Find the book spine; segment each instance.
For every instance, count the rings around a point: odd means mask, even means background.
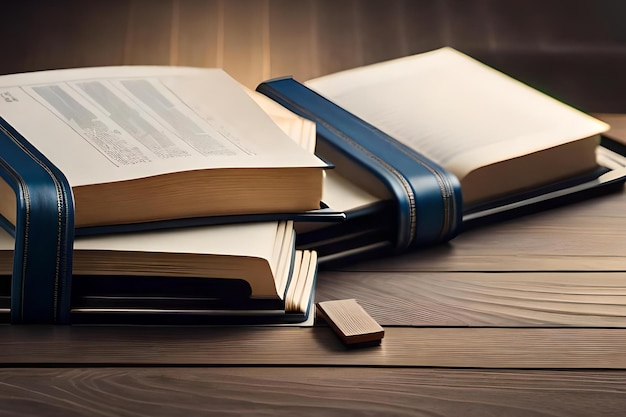
[[[14,227],[7,227],[8,222],[0,223],[14,235],[15,242],[11,288],[11,323],[47,323],[68,324],[70,317],[71,282],[74,229],[74,208],[72,190],[65,176],[24,138],[4,120],[0,118],[0,176],[14,190],[17,204]]]
[[[291,78],[282,78],[260,84],[257,90],[299,115],[315,122],[319,141],[325,142],[375,175],[380,179],[395,197],[397,205],[397,231],[396,248],[400,250],[415,246],[427,245],[449,240],[459,232],[462,219],[462,198],[460,184],[457,178],[445,169],[371,125],[328,100]]]

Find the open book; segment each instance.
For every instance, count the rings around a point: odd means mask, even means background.
[[[134,323],[261,323],[304,322],[310,313],[317,265],[315,252],[295,250],[295,235],[292,221],[271,222],[205,226],[131,233],[78,237],[74,245],[71,315],[73,323]],[[14,238],[0,228],[0,276],[10,277],[12,270]]]
[[[335,165],[333,187],[326,187],[324,199],[335,207],[345,210],[349,221],[322,232],[309,242],[323,255],[349,251],[348,239],[355,251],[391,246],[401,249],[448,240],[476,220],[504,213],[510,214],[524,208],[545,206],[561,197],[621,184],[626,177],[624,158],[600,147],[601,135],[608,129],[608,125],[549,97],[450,48],[443,49],[332,74],[301,84],[290,78],[270,80],[256,89],[296,113],[315,121],[318,133],[316,153]],[[346,194],[362,196],[349,207],[340,202]],[[327,251],[320,250],[321,241],[329,245]]]
[[[7,75],[0,78],[0,225],[15,236],[11,315],[13,322],[70,322],[73,241],[75,235],[190,225],[240,220],[245,221],[275,220],[310,214],[319,216],[322,187],[325,163],[293,142],[248,96],[243,87],[219,69],[205,69],[137,66],[88,68]]]
[[[2,118],[3,158],[16,175],[22,175],[22,159],[29,158],[52,173],[47,165],[52,164],[58,169],[73,191],[76,227],[137,223],[182,218],[246,214],[300,212],[320,208],[324,163],[289,140],[246,94],[241,86],[221,70],[145,66],[72,69],[0,76],[0,114]],[[0,214],[15,225],[17,196],[12,178],[2,174],[0,178]]]
[[[31,223],[14,237],[0,229],[0,270],[3,308],[11,313],[12,322],[98,323],[216,323],[276,323],[313,324],[311,310],[317,263],[316,252],[308,250],[296,251],[293,221],[266,221],[275,215],[246,217],[244,223],[203,226],[191,222],[192,227],[181,227],[178,221],[154,228],[150,223],[137,224],[117,234],[89,234],[66,240],[66,254],[56,239],[68,233],[73,237],[74,229],[59,227],[57,216],[52,216],[36,236]],[[290,127],[284,133],[246,94],[245,90],[238,86],[244,102],[248,102],[276,134],[276,138],[287,139],[283,149],[312,154],[315,138],[315,126],[282,108]],[[30,246],[20,251],[15,250],[19,241],[30,242]],[[171,71],[163,68],[149,68],[155,72]],[[170,69],[178,74],[189,69]]]
[[[608,129],[608,125],[544,95],[450,48],[444,49],[330,75],[309,81],[305,84],[342,107],[452,172],[461,182],[465,209],[479,203],[593,171],[597,166],[595,151],[602,133]]]

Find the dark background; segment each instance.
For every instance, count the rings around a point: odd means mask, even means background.
[[[437,48],[445,45],[452,46],[586,111],[599,112],[626,112],[626,2],[619,0],[149,0],[22,0],[2,2],[0,37],[3,47],[0,74],[56,68],[105,65],[150,64],[222,67],[249,88],[270,77],[292,75],[302,81],[331,72]]]

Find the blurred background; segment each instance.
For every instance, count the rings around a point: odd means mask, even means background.
[[[340,70],[450,45],[533,86],[586,111],[626,113],[626,2],[621,0],[152,0],[5,0],[2,4],[3,16],[0,32],[3,48],[0,73],[8,73],[70,67],[147,64],[221,67],[251,89],[264,79],[291,74],[300,81]]]

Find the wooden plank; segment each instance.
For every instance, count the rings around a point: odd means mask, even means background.
[[[568,47],[564,44],[561,50],[545,48],[525,50],[513,50],[501,49],[493,53],[476,53],[475,57],[489,65],[549,95],[586,112],[620,113],[624,110],[624,83],[622,75],[626,70],[626,56],[610,45],[585,48]]]
[[[166,65],[170,63],[172,51],[172,38],[176,39],[176,31],[172,32],[172,25],[178,24],[174,13],[177,2],[173,0],[162,1],[140,0],[131,0],[129,16],[127,22],[118,22],[122,28],[126,24],[126,38],[124,48],[124,64],[131,65]]]
[[[532,0],[525,3],[525,11],[517,15],[535,16],[537,25],[533,27],[539,36],[540,42],[539,48],[550,52],[595,51],[603,48],[622,47],[622,43],[615,38],[615,33],[610,30],[615,28],[615,21],[610,14],[620,14],[626,10],[623,5],[611,4],[611,8],[606,6],[610,3],[603,1],[594,2],[586,0],[558,0],[547,3],[540,0]],[[597,30],[588,32],[579,30],[583,26],[597,27]],[[532,13],[537,7],[541,8],[542,13]]]
[[[492,48],[497,50],[518,51],[536,51],[541,50],[543,41],[541,38],[544,33],[540,30],[544,20],[541,15],[544,13],[536,13],[536,7],[540,7],[544,10],[540,0],[534,0],[514,2],[507,2],[510,4],[505,4],[501,2],[488,0],[486,5],[484,6],[492,35],[491,40]],[[549,16],[546,20],[550,20]],[[549,9],[549,6],[544,9]]]
[[[550,327],[574,326],[583,327],[626,327],[626,272],[606,273],[587,272],[583,273],[467,273],[424,272],[420,273],[386,272],[365,273],[335,272],[324,272],[319,275],[316,293],[317,301],[352,298],[356,299],[374,319],[382,325],[445,326]]]
[[[526,216],[466,231],[449,243],[427,249],[415,251],[396,257],[351,265],[344,269],[355,271],[524,271],[626,271],[626,265],[626,193],[619,192]]]
[[[492,29],[493,22],[488,13],[488,0],[441,0],[436,2],[440,11],[440,24],[444,33],[445,45],[453,47],[470,54],[478,50],[490,49],[494,47],[495,41],[495,35]]]
[[[384,330],[363,308],[356,300],[352,299],[342,300],[334,300],[317,303],[317,318],[321,318],[331,327],[344,343],[365,348],[364,344],[379,344],[384,336]]]
[[[541,0],[503,2],[488,0],[487,11],[491,17],[490,21],[500,50],[557,53],[568,53],[579,51],[594,53],[615,48],[621,48],[623,38],[614,35],[622,32],[623,25],[620,25],[618,16],[622,16],[626,9],[624,4],[610,1],[568,0],[557,0],[547,3]],[[596,27],[595,31],[583,31],[580,27]]]
[[[270,77],[292,76],[302,82],[314,77],[320,74],[319,68],[318,55],[317,12],[316,0],[302,0],[298,1],[288,0],[272,0],[269,5],[270,21]]]
[[[397,416],[500,416],[620,416],[626,404],[626,372],[495,371],[466,370],[329,368],[225,368],[213,369],[188,368],[9,369],[0,371],[0,399],[3,416],[42,415],[158,416],[189,415],[194,416],[244,414],[281,416],[374,415]]]
[[[11,18],[5,18],[0,30],[4,59],[0,67],[1,73],[18,72],[84,66],[107,65],[122,64],[125,32],[125,25],[118,26],[118,22],[127,22],[129,1],[105,2],[87,2],[76,0],[66,1],[63,5],[53,2],[31,0],[27,2],[13,2],[3,5],[3,13]]]
[[[400,42],[402,42],[407,55],[418,53],[449,45],[451,41],[450,29],[446,24],[446,10],[442,2],[434,0],[425,1],[404,0],[400,2],[401,12],[404,17],[398,22],[402,35]]]
[[[176,61],[171,64],[187,66],[212,67],[218,66],[218,51],[220,19],[218,0],[184,0],[177,3],[179,19],[176,54]]]
[[[36,47],[36,40],[38,36],[38,32],[36,26],[32,24],[35,19],[36,11],[31,9],[25,2],[6,2],[3,5],[3,13],[7,16],[11,16],[11,19],[6,19],[0,27],[0,40],[4,59],[0,60],[0,74],[6,74],[26,71],[26,61]]]
[[[400,57],[407,54],[408,49],[403,37],[404,22],[406,18],[402,2],[397,0],[382,2],[378,0],[361,0],[357,3],[356,28],[358,39],[358,44],[362,49],[361,53],[364,65]]]
[[[515,368],[550,369],[626,369],[626,333],[621,329],[595,329],[459,328],[417,328],[385,327],[385,338],[380,346],[350,351],[335,335],[329,327],[302,328],[242,327],[213,328],[205,327],[119,327],[5,326],[0,332],[0,366],[60,365],[65,366],[198,365],[351,366],[412,367]]]
[[[70,18],[66,26],[58,22],[54,22],[58,27],[66,27],[61,31],[67,31],[67,40],[51,40],[56,43],[56,48],[64,48],[67,54],[72,54],[71,60],[68,56],[63,59],[63,53],[59,51],[59,67],[65,67],[76,66],[80,67],[93,66],[122,65],[124,56],[124,42],[127,28],[123,24],[118,26],[120,22],[126,22],[128,18],[130,1],[128,0],[114,2],[87,2],[75,0],[60,10]],[[54,52],[40,44],[38,56]],[[41,35],[48,37],[51,32],[40,30]],[[48,20],[54,20],[47,16]],[[58,4],[54,5],[59,8]]]
[[[261,82],[269,77],[270,56],[269,51],[269,11],[268,0],[228,0],[220,2],[223,12],[223,22],[220,27],[223,28],[221,51],[221,66],[232,76],[241,83],[249,88],[254,88]]]
[[[314,3],[315,7],[316,29],[318,49],[317,53],[320,75],[326,74],[363,65],[364,61],[362,39],[357,27],[358,7],[358,0],[348,0],[339,2],[332,0],[319,0]]]

